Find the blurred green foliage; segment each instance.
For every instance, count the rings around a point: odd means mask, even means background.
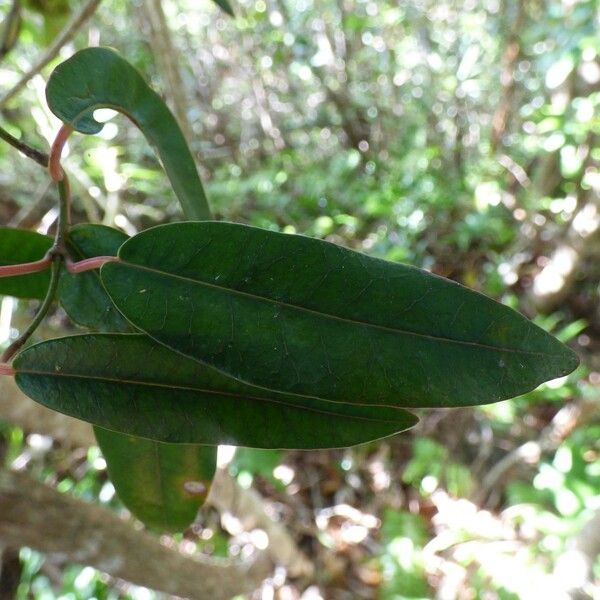
[[[597,200],[600,188],[600,7],[597,0],[500,3],[495,0],[450,1],[294,0],[239,0],[232,20],[207,0],[167,0],[163,2],[183,83],[182,97],[196,155],[215,213],[221,218],[323,238],[392,260],[408,262],[462,282],[520,310],[581,352],[584,365],[567,379],[550,382],[524,397],[470,411],[427,411],[417,432],[344,452],[298,454],[239,449],[228,467],[241,484],[257,486],[318,567],[315,582],[286,582],[299,592],[314,585],[325,599],[347,598],[348,589],[362,598],[430,598],[442,588],[462,598],[535,598],[531,589],[549,575],[568,544],[600,507],[600,452],[598,410],[600,311],[598,292],[600,273]],[[121,117],[109,120],[99,137],[73,136],[66,164],[73,182],[75,219],[104,222],[132,234],[144,227],[180,218],[166,179],[139,133]],[[142,1],[105,0],[95,18],[19,97],[1,110],[3,128],[44,149],[58,126],[43,103],[44,78],[61,59],[92,42],[113,46],[132,61],[172,103],[175,97],[147,22]],[[2,425],[5,464],[21,464],[60,488],[119,510],[96,448],[76,460],[58,446],[33,455],[31,441],[21,430]],[[4,144],[0,144],[0,224],[18,224],[34,204],[38,214],[27,227],[47,227],[54,202],[43,171]],[[50,577],[41,556],[25,548],[20,598],[136,598],[136,591],[113,587],[104,576],[82,567],[67,567]],[[0,92],[5,93],[40,55],[63,11],[43,3],[41,14],[28,1],[17,46],[0,62]],[[204,553],[226,557],[239,542],[210,512],[199,517],[200,533],[192,539]],[[515,459],[490,483],[489,474],[509,456]],[[20,323],[28,305],[18,302],[13,323]],[[597,559],[590,590],[597,593],[600,564]],[[75,328],[59,315],[54,326],[63,330]],[[0,18],[9,13],[10,0],[0,0]],[[335,576],[334,559],[342,561],[341,576]]]
[[[418,516],[405,511],[400,512],[387,509],[384,514],[381,531],[382,539],[385,550],[381,558],[384,582],[381,591],[381,600],[396,600],[423,599],[430,597],[431,592],[426,580],[423,562],[420,554],[428,538],[427,530],[425,521]]]

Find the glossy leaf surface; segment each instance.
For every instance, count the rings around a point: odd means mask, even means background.
[[[52,245],[52,241],[50,237],[26,230],[9,228],[0,228],[0,265],[11,265],[39,260],[43,258]],[[50,280],[50,270],[12,277],[0,277],[0,295],[7,295],[27,299],[44,299]]]
[[[53,113],[80,133],[95,134],[104,126],[93,118],[94,110],[101,108],[110,108],[126,114],[140,129],[157,152],[186,215],[191,219],[203,219],[210,218],[208,203],[194,161],[180,128],[172,114],[159,95],[150,88],[137,70],[112,49],[95,47],[81,50],[56,68],[49,79],[46,90],[47,102]]]
[[[109,429],[158,441],[178,443],[225,444],[263,448],[314,448],[345,447],[391,435],[414,425],[418,421],[414,415],[400,409],[380,407],[376,408],[326,402],[268,391],[248,386],[176,353],[142,335],[112,334],[90,334],[47,341],[27,348],[15,358],[16,382],[27,395],[45,406]]]
[[[114,432],[95,426],[94,433],[108,465],[108,473],[120,499],[135,516],[149,527],[162,531],[180,532],[193,522],[208,493],[216,468],[217,447],[180,444],[166,444]]]
[[[579,362],[573,351],[513,310],[453,282],[409,266],[383,261],[319,240],[296,235],[286,235],[232,223],[192,222],[155,227],[130,238],[119,250],[121,261],[103,265],[101,272],[103,283],[118,308],[134,325],[168,347],[210,365],[235,378],[270,389],[336,401],[415,407],[474,405],[502,400],[531,390],[544,381],[568,374]]]
[[[65,271],[61,277],[59,287],[60,303],[72,319],[79,324],[98,330],[124,332],[132,330],[130,325],[116,309],[106,292],[101,282],[98,269],[78,274],[71,274]],[[126,234],[118,230],[106,226],[93,224],[81,224],[71,228],[68,234],[67,243],[69,253],[73,261],[78,261],[97,256],[113,256],[117,254],[119,247],[129,238]]]

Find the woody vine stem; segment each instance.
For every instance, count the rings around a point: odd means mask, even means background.
[[[0,266],[0,277],[24,275],[50,269],[50,281],[46,295],[30,324],[15,341],[11,343],[0,357],[0,374],[13,374],[13,370],[9,362],[14,356],[25,344],[38,327],[47,314],[57,293],[61,270],[63,262],[69,272],[74,273],[80,273],[97,268],[106,262],[116,260],[116,257],[96,257],[73,263],[67,253],[66,244],[66,238],[70,223],[71,192],[68,178],[60,163],[63,149],[73,129],[68,125],[64,124],[59,131],[52,145],[51,151],[47,161],[48,172],[51,178],[57,185],[59,196],[59,212],[54,240],[52,246],[43,258],[37,261],[14,265]],[[40,164],[45,162],[32,157]]]
[[[13,274],[19,274],[32,271],[27,270],[27,266],[36,265],[36,270],[51,269],[49,286],[45,296],[32,321],[16,340],[9,345],[0,358],[0,362],[8,363],[12,358],[23,346],[35,331],[47,314],[57,292],[61,269],[61,264],[66,256],[66,235],[70,222],[70,208],[71,198],[69,181],[66,174],[60,164],[60,158],[65,144],[72,131],[71,126],[63,125],[59,131],[52,146],[48,163],[48,171],[51,177],[57,184],[59,195],[59,211],[54,242],[52,246],[44,258],[36,263],[25,263],[19,273],[18,269],[19,265],[12,265]]]

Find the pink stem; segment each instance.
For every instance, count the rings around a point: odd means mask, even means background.
[[[53,258],[47,256],[47,257],[37,261],[12,265],[0,266],[0,277],[17,276],[43,271],[50,267]]]
[[[6,363],[0,363],[0,375],[5,375],[12,376],[16,373],[14,369],[10,364]]]
[[[67,270],[71,273],[76,274],[99,268],[103,265],[109,262],[117,262],[119,261],[118,257],[112,256],[99,256],[76,262],[73,262],[68,259],[66,261]]]
[[[48,165],[49,174],[54,181],[61,181],[64,177],[64,172],[60,164],[61,154],[68,138],[73,131],[73,128],[67,124],[63,124],[60,129],[52,145]]]

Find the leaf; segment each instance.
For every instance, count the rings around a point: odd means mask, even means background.
[[[149,527],[163,531],[175,532],[183,530],[193,522],[208,493],[216,468],[217,447],[181,444],[166,444],[114,432],[95,426],[94,432],[101,450],[107,462],[109,476],[121,501],[136,517]]]
[[[154,227],[131,238],[119,250],[120,261],[102,266],[101,279],[118,308],[134,326],[179,353],[210,365],[235,378],[265,388],[335,401],[413,407],[474,405],[502,400],[528,391],[544,381],[568,374],[579,362],[572,351],[517,312],[456,283],[409,266],[387,262],[319,240],[296,235],[287,235],[231,223],[189,222]]]
[[[109,329],[119,331],[131,331],[131,327],[117,310],[104,289],[97,270],[75,275],[70,274],[64,269],[61,275],[59,287],[60,303],[71,318],[81,325],[99,329]],[[128,239],[127,235],[117,230],[102,225],[82,224],[71,228],[68,235],[68,251],[71,258],[75,261],[96,256],[109,255],[116,255],[121,244]],[[35,261],[43,258],[52,245],[52,237],[25,230],[5,228],[0,228],[0,265],[15,264]],[[0,294],[29,299],[44,299],[50,280],[50,270],[37,273],[11,277],[0,277]]]
[[[213,0],[221,9],[231,16],[234,17],[235,15],[234,11],[231,5],[228,0]]]
[[[109,330],[117,332],[124,332],[131,331],[130,325],[116,309],[106,292],[102,284],[97,270],[76,274],[71,274],[65,271],[61,276],[59,287],[60,303],[71,318],[81,325],[100,330]],[[68,232],[67,245],[70,256],[75,261],[97,256],[116,255],[119,248],[129,237],[121,231],[103,225],[91,224],[82,224],[72,227]]]
[[[262,448],[289,448],[306,449],[350,446],[388,436],[413,426],[418,421],[413,414],[394,408],[376,408],[323,402],[313,399],[287,395],[251,387],[171,351],[142,335],[126,334],[89,334],[46,341],[27,348],[15,358],[16,382],[27,395],[45,406],[111,430],[168,443],[226,444]]]
[[[2,227],[0,231],[0,265],[11,265],[35,261],[43,258],[53,244],[50,237],[26,230],[7,228]],[[50,272],[47,270],[36,273],[11,277],[0,277],[0,294],[29,299],[44,299],[50,280]]]
[[[186,216],[191,219],[210,219],[208,203],[192,156],[179,126],[163,100],[148,86],[139,72],[115,51],[109,48],[94,47],[79,51],[56,68],[49,79],[46,90],[46,96],[49,107],[55,115],[81,133],[94,134],[102,130],[103,125],[94,119],[93,112],[100,108],[110,108],[126,114],[140,129],[158,154]]]

